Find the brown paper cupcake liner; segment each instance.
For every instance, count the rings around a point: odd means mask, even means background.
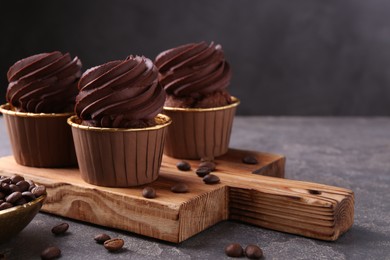
[[[158,123],[155,127],[129,129],[92,127],[81,125],[80,119],[75,116],[68,119],[68,124],[72,125],[72,130],[81,177],[88,183],[100,186],[117,187],[126,187],[137,186],[150,183],[157,179],[160,169],[167,126],[171,123],[170,117],[160,114],[155,118]]]
[[[17,163],[25,166],[54,168],[55,167],[65,167],[76,166],[77,162],[73,142],[71,130],[67,123],[67,119],[74,113],[55,113],[51,114],[45,113],[27,113],[14,111],[9,104],[0,106],[0,110],[4,117],[14,157]]]
[[[184,108],[164,107],[164,114],[168,115],[172,120],[172,124],[168,130],[164,152],[167,155],[175,158],[188,159],[213,158],[225,154],[228,150],[232,126],[233,121],[236,109],[240,102],[237,98],[232,97],[233,103],[227,106],[211,108]]]

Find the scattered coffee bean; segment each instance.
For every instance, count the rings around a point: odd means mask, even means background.
[[[217,176],[213,174],[209,174],[203,177],[203,181],[207,184],[215,184],[220,182],[220,178]]]
[[[22,198],[22,193],[20,191],[16,191],[14,192],[13,192],[9,195],[6,197],[6,202],[8,202],[12,204],[13,204],[18,200],[21,198]]]
[[[42,195],[46,194],[46,190],[45,186],[41,185],[35,187],[30,191],[37,197],[38,197]]]
[[[108,235],[103,233],[102,234],[96,235],[94,238],[95,241],[100,244],[104,244],[104,242],[111,239],[112,238]]]
[[[232,243],[225,247],[225,254],[230,257],[242,257],[244,255],[244,251],[241,245],[237,243]]]
[[[263,251],[256,245],[248,245],[245,249],[245,255],[250,259],[259,259],[263,257]]]
[[[4,202],[0,204],[0,210],[3,210],[13,207],[13,204],[12,204],[8,202]]]
[[[148,198],[155,198],[156,196],[156,192],[154,188],[150,187],[145,187],[142,191],[142,193],[143,197]]]
[[[258,164],[258,162],[256,158],[252,156],[245,156],[242,160],[243,163],[248,164]]]
[[[20,181],[24,181],[24,177],[23,177],[19,175],[14,175],[10,177],[11,183],[14,184],[18,183]]]
[[[188,186],[186,184],[182,183],[179,183],[171,187],[171,191],[175,193],[184,193],[188,192]]]
[[[210,168],[205,167],[201,167],[196,170],[196,174],[200,177],[203,177],[207,175],[211,172]]]
[[[118,250],[122,248],[124,244],[124,240],[119,238],[114,238],[112,239],[107,240],[104,242],[104,246],[108,251],[113,252]]]
[[[61,251],[58,247],[52,246],[47,248],[41,252],[41,259],[44,260],[48,260],[57,258],[61,256]]]
[[[61,224],[54,226],[51,230],[52,233],[56,235],[64,234],[68,229],[69,228],[69,224],[67,223],[61,223]]]
[[[216,167],[216,164],[214,162],[208,161],[204,161],[206,162],[202,162],[199,164],[199,168],[205,167],[210,169],[210,171],[214,171]]]
[[[16,185],[19,189],[22,192],[27,191],[29,189],[30,185],[28,182],[23,180],[24,181],[18,181],[20,182],[16,183]]]
[[[176,164],[176,165],[179,170],[184,171],[189,171],[191,168],[190,164],[188,162],[184,161],[181,161]]]

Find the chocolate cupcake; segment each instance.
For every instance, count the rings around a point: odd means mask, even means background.
[[[70,127],[66,123],[68,117],[72,115],[76,96],[78,92],[77,84],[81,74],[81,61],[76,57],[72,60],[69,53],[64,54],[60,52],[56,52],[38,54],[21,60],[12,65],[7,74],[9,83],[6,94],[7,104],[1,106],[0,111],[3,113],[16,162],[22,165],[37,167],[62,167],[73,166],[77,164]]]
[[[227,90],[231,77],[231,69],[229,64],[225,59],[221,46],[213,43],[209,44],[202,42],[183,45],[160,53],[155,59],[155,63],[159,71],[159,81],[167,93],[164,109],[164,113],[171,117],[173,122],[168,131],[164,153],[175,158],[191,159],[212,158],[222,155],[228,151],[232,123],[239,100],[231,96]]]
[[[152,182],[157,179],[161,162],[166,130],[171,121],[168,116],[160,114],[165,100],[165,93],[163,89],[158,83],[158,70],[148,58],[136,56],[130,56],[124,60],[113,61],[87,70],[82,76],[79,82],[79,93],[76,99],[75,111],[77,115],[69,119],[68,123],[72,126],[72,130],[81,176],[86,182],[100,186],[121,187],[137,186]]]

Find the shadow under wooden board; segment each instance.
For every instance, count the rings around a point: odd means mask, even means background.
[[[314,183],[283,179],[284,175],[285,156],[259,152],[230,149],[227,154],[216,159],[217,169],[212,173],[220,177],[220,183],[212,185],[206,184],[194,173],[200,161],[189,161],[192,167],[191,171],[179,171],[175,166],[179,160],[164,156],[158,180],[148,185],[156,189],[157,197],[153,199],[146,199],[140,194],[145,186],[130,188],[113,188],[90,185],[82,180],[77,169],[55,169],[26,167],[17,164],[11,155],[0,159],[0,175],[19,174],[47,187],[48,196],[41,211],[108,227],[115,228],[175,243],[179,243],[221,221],[230,219],[252,224],[257,226],[323,240],[334,241],[352,226],[354,213],[354,196],[352,190]],[[187,183],[190,192],[180,194],[171,192],[170,187],[180,182]],[[243,164],[241,160],[246,155],[252,155],[260,162],[255,165]]]

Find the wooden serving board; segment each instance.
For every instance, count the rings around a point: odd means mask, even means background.
[[[141,191],[145,186],[133,188],[112,188],[90,185],[82,180],[77,169],[52,169],[27,167],[16,164],[12,156],[0,158],[0,175],[18,174],[46,186],[48,193],[42,211],[108,227],[124,230],[167,241],[178,243],[221,221],[229,219],[243,221],[257,226],[323,240],[335,240],[350,228],[353,222],[354,210],[354,196],[352,190],[313,183],[283,179],[285,160],[284,156],[272,154],[231,149],[227,154],[215,160],[217,168],[214,174],[220,177],[221,183],[208,186],[194,173],[200,161],[189,161],[193,169],[187,172],[179,171],[175,166],[179,160],[164,156],[158,180],[149,185],[157,190],[157,197],[153,199],[142,198]],[[179,181],[189,185],[189,192],[183,194],[171,193],[170,188]],[[248,165],[241,162],[242,157],[249,154],[255,156],[260,162],[256,165]]]

